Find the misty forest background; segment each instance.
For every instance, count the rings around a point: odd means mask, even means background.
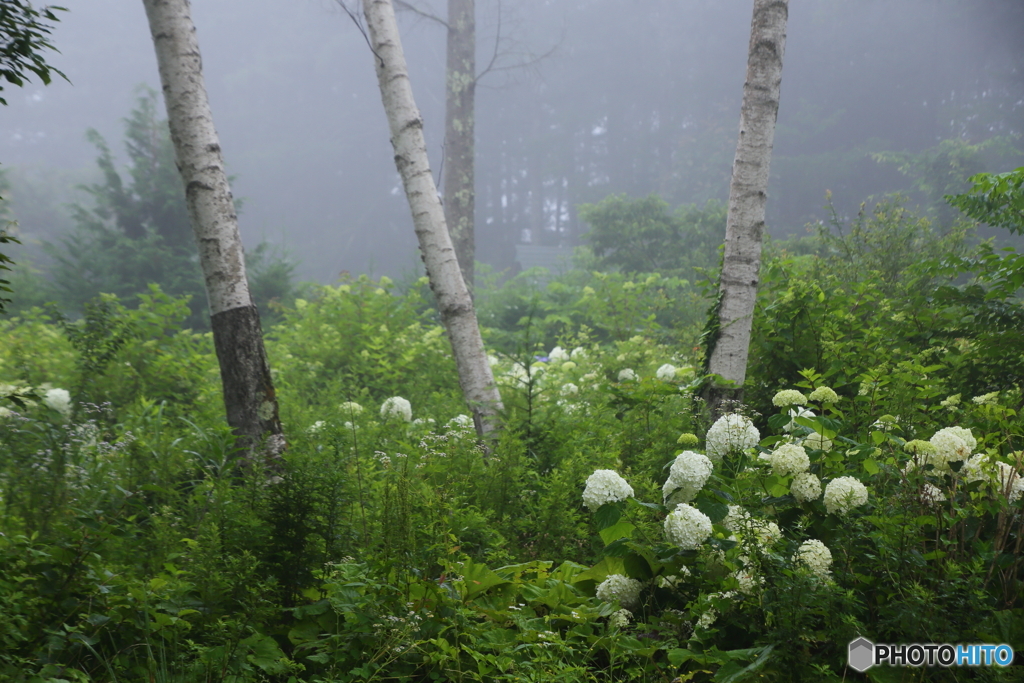
[[[1024,188],[1003,189],[1017,208],[1002,216],[949,198],[972,190],[975,173],[1005,173],[1024,164],[1024,4],[1009,0],[815,0],[791,6],[769,191],[766,240],[743,405],[756,439],[724,448],[688,500],[715,528],[693,548],[668,531],[677,459],[715,454],[715,420],[701,399],[750,34],[750,3],[715,0],[477,0],[478,65],[492,67],[476,89],[476,306],[504,406],[497,437],[477,440],[419,254],[365,39],[336,1],[207,0],[193,5],[207,89],[239,213],[252,294],[259,308],[289,450],[276,468],[240,464],[224,416],[205,294],[160,96],[153,46],[141,2],[69,0],[53,31],[49,63],[68,78],[5,88],[0,117],[0,208],[19,242],[2,245],[13,262],[0,343],[0,679],[38,683],[97,681],[463,681],[1022,680],[1022,667],[851,671],[845,644],[861,634],[879,642],[1005,642],[1024,652],[1024,485],[1020,484],[1022,428]],[[419,0],[398,17],[435,176],[444,173],[445,31],[424,14],[445,15],[444,0]],[[630,482],[630,493],[586,508],[582,492],[594,470],[613,470]],[[799,472],[764,460],[799,445],[818,495],[797,486]],[[868,502],[837,504],[821,486],[854,479],[868,487]],[[827,564],[806,559],[811,540],[832,550]],[[952,442],[961,458],[935,459]]]

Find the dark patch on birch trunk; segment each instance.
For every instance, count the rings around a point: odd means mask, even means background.
[[[257,453],[263,453],[267,467],[276,468],[281,453],[285,446],[278,410],[278,405],[263,341],[259,315],[255,304],[225,311],[210,316],[216,354],[219,362],[227,420],[237,438],[236,444],[242,452],[242,457],[250,462]]]

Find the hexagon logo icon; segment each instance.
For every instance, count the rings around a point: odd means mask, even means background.
[[[864,672],[873,665],[873,658],[874,644],[865,638],[861,637],[849,643],[848,650],[848,662],[849,666],[859,672]]]

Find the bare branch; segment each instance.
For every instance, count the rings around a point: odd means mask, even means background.
[[[397,9],[411,12],[425,19],[438,23],[448,29],[450,28],[447,22],[436,15],[422,10],[405,0],[393,0],[393,3]]]
[[[383,64],[384,63],[382,57],[374,50],[368,35],[362,23],[359,19],[358,15],[348,8],[344,0],[335,0],[338,4],[349,17],[363,36],[369,48],[376,58]]]
[[[550,49],[538,56],[527,50],[517,53],[510,49],[502,51],[501,45],[514,42],[510,38],[502,36],[502,0],[496,0],[498,13],[495,33],[494,48],[488,64],[483,70],[476,75],[475,80],[476,85],[488,74],[493,73],[513,71],[530,68],[553,55],[564,41],[566,30],[564,25],[562,28],[562,34],[560,38]],[[505,64],[499,64],[501,60],[506,60],[515,55],[521,59]]]

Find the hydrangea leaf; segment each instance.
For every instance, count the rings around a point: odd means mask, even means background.
[[[606,503],[599,508],[595,514],[595,520],[598,530],[603,530],[616,524],[621,517],[621,510],[618,504],[614,503]]]

